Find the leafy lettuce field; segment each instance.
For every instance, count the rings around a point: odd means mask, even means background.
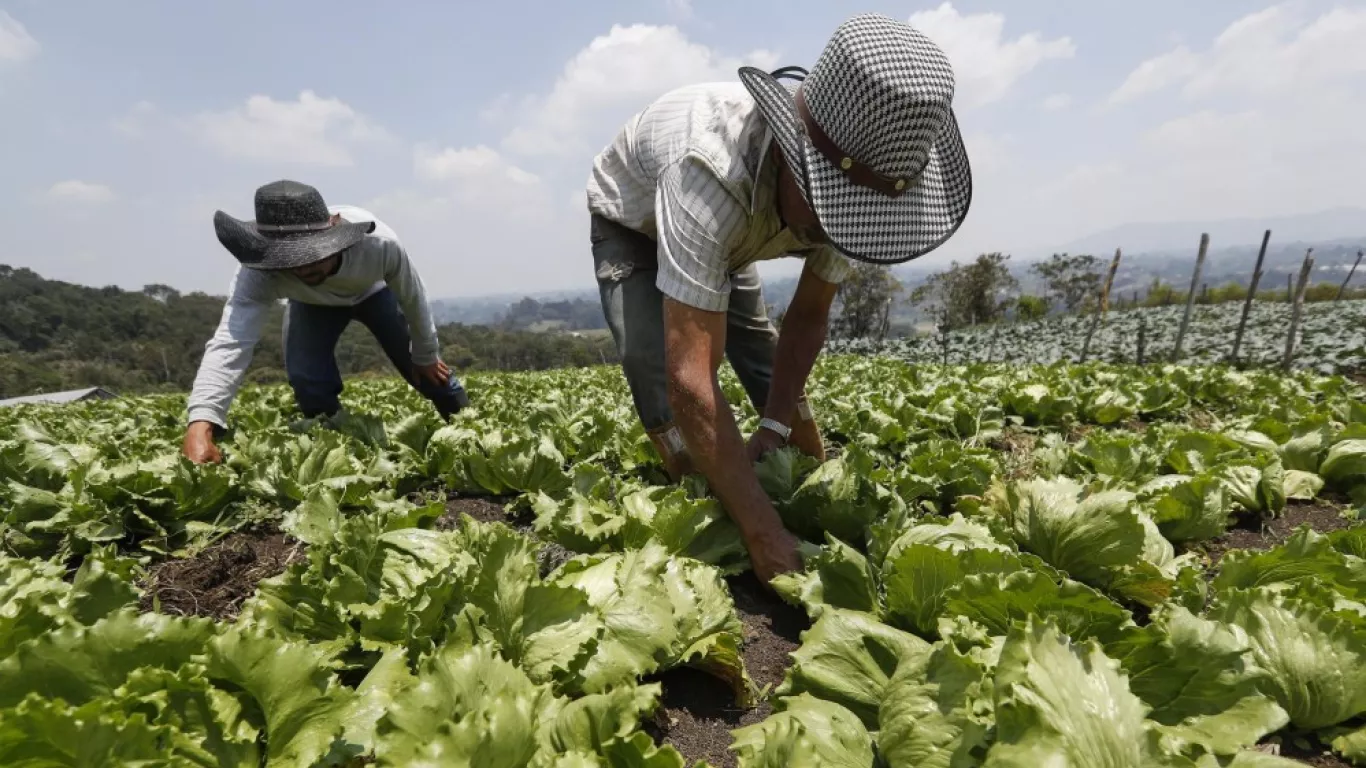
[[[834,457],[820,466],[789,451],[767,456],[758,473],[788,525],[806,541],[807,568],[774,584],[804,622],[797,647],[774,667],[754,654],[770,629],[750,622],[746,556],[731,523],[700,481],[666,487],[616,369],[469,377],[476,406],[445,426],[399,381],[350,383],[345,416],[324,422],[295,420],[286,389],[248,390],[238,402],[224,466],[194,467],[177,458],[183,397],[0,410],[0,764],[5,766],[886,766],[1261,766],[1366,763],[1366,527],[1355,520],[1366,503],[1366,393],[1347,380],[1179,367],[912,367],[892,359],[823,359],[810,391]],[[683,680],[711,680],[718,717],[697,718],[674,700]],[[678,725],[691,717],[724,734],[720,755]],[[273,557],[235,559],[242,540]],[[727,374],[730,401],[745,402],[738,384]],[[758,418],[747,406],[739,415],[748,431]]]
[[[1185,309],[1184,305],[1111,311],[1097,329],[1092,340],[1089,359],[1121,364],[1137,362],[1139,338],[1144,338],[1144,361],[1178,362],[1189,366],[1226,363],[1242,313],[1242,302],[1194,306],[1180,361],[1171,359]],[[1092,316],[1063,315],[1037,321],[954,331],[948,334],[948,362],[953,364],[988,363],[1048,364],[1079,361]],[[1294,367],[1327,375],[1366,368],[1366,299],[1304,304]],[[1292,311],[1288,303],[1254,302],[1238,357],[1240,361],[1265,368],[1282,364]],[[939,336],[882,341],[844,340],[832,342],[832,349],[842,352],[893,356],[913,362],[943,363],[946,349]]]

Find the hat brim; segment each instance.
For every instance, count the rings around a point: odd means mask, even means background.
[[[359,242],[375,228],[374,222],[340,222],[334,226],[322,231],[265,236],[256,228],[256,222],[240,220],[218,210],[214,217],[215,232],[221,244],[246,267],[261,270],[293,269],[315,263],[343,251]]]
[[[806,139],[794,101],[795,82],[790,88],[764,71],[750,66],[739,69],[740,80],[754,98],[789,166],[797,172],[799,186],[832,246],[851,259],[876,264],[899,264],[930,253],[949,239],[966,219],[972,196],[971,168],[955,116],[951,111],[948,126],[932,148],[924,171],[913,187],[895,199],[853,183]]]

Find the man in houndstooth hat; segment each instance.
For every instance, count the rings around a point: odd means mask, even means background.
[[[596,159],[587,188],[593,254],[604,313],[621,355],[636,410],[672,478],[700,472],[741,530],[757,575],[763,580],[801,567],[796,538],[786,530],[753,471],[753,461],[785,443],[823,460],[821,435],[804,394],[806,381],[825,339],[830,306],[851,260],[888,265],[915,259],[942,245],[960,226],[970,206],[970,166],[951,105],[955,76],[940,47],[906,23],[872,14],[855,16],[839,26],[809,74],[793,67],[773,73],[742,67],[738,83],[703,83],[670,91],[633,117]],[[793,255],[806,261],[779,334],[766,314],[756,262]],[[763,421],[748,441],[742,437],[716,378],[722,358],[728,359]]]

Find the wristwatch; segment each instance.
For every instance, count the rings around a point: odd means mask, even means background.
[[[759,427],[768,429],[778,435],[785,442],[788,440],[791,432],[790,428],[770,418],[765,417],[760,420]]]

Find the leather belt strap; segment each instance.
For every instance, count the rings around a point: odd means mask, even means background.
[[[897,198],[913,185],[911,180],[884,175],[846,153],[828,136],[812,115],[807,104],[802,90],[798,88],[794,99],[798,114],[805,128],[805,132],[815,148],[831,163],[842,170],[850,182],[873,190],[892,198]]]

